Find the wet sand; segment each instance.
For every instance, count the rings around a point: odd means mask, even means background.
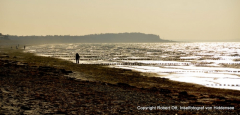
[[[171,81],[167,79],[159,78],[154,77],[154,74],[141,73],[123,69],[109,68],[93,65],[80,65],[68,63],[57,59],[42,57],[36,57],[30,54],[25,54],[20,51],[15,51],[1,49],[0,56],[0,84],[1,88],[0,93],[0,114],[215,114],[235,114],[240,112],[240,102],[239,91],[222,89],[207,88],[200,85]],[[234,110],[221,110],[217,109],[207,110],[206,107],[219,107],[217,106],[230,107],[234,107]],[[204,106],[205,110],[188,110],[180,109],[180,107],[186,107],[191,106],[200,107]],[[161,107],[170,107],[175,106],[179,109],[173,111],[173,107],[168,110],[159,109]],[[152,109],[142,110],[145,107],[157,107]],[[71,78],[77,75],[79,79]]]

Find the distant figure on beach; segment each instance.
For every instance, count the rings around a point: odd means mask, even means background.
[[[76,63],[80,64],[79,63],[79,59],[80,57],[78,53],[76,53]]]
[[[25,44],[24,46],[24,51],[25,49]]]
[[[12,45],[11,48],[12,50]]]

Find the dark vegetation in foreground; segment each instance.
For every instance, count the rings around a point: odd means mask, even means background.
[[[81,113],[92,114],[129,114],[164,113],[168,113],[172,114],[176,113],[181,114],[185,113],[194,114],[201,113],[205,114],[208,113],[225,114],[240,113],[239,105],[240,101],[239,97],[240,91],[208,88],[198,85],[170,81],[167,79],[154,77],[154,74],[142,73],[122,69],[110,68],[100,65],[89,65],[75,64],[64,60],[45,57],[36,56],[30,53],[24,53],[20,50],[1,49],[0,56],[0,75],[1,79],[0,83],[1,87],[0,93],[1,98],[0,113],[11,113],[11,110],[14,114],[27,113],[56,113],[77,114]],[[235,110],[202,110],[196,111],[186,110],[137,110],[138,106],[210,106],[216,106],[235,107]],[[66,76],[73,72],[78,72],[79,76],[89,79],[87,81],[77,80]]]

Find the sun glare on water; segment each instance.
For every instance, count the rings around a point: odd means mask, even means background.
[[[236,90],[240,90],[240,43],[228,42],[230,43],[214,43],[124,43],[126,44],[120,43],[112,44],[104,43],[93,43],[95,44],[88,43],[82,44],[78,43],[74,44],[48,44],[35,46],[31,46],[27,47],[26,52],[36,53],[37,55],[42,56],[52,57],[59,58],[71,61],[75,64],[75,54],[79,52],[80,58],[80,64],[102,64],[107,65],[111,67],[129,69],[136,70],[142,72],[158,73],[156,74],[160,75],[155,77],[162,77],[177,81],[184,82],[193,83],[203,85],[209,87],[232,89]]]

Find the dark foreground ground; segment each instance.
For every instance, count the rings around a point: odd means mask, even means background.
[[[68,64],[62,67],[53,64],[49,64],[48,61],[55,62],[59,64],[59,60],[49,59],[42,57],[38,57],[38,60],[31,60],[34,56],[16,51],[1,50],[0,55],[0,114],[9,114],[13,115],[18,114],[30,114],[34,115],[41,114],[225,114],[235,114],[240,113],[240,106],[239,91],[208,88],[197,85],[170,81],[166,79],[153,77],[145,77],[148,75],[127,70],[115,69],[111,69],[94,65],[84,65]],[[180,109],[180,106],[185,107],[191,106],[200,107],[204,106],[204,110],[188,110]],[[93,80],[87,80],[76,79],[68,77],[68,76],[76,72],[82,78],[90,78]],[[222,110],[213,108],[218,106],[227,107],[234,107],[234,110],[230,110],[226,109]],[[164,110],[157,107],[165,107],[170,107],[170,110]],[[151,109],[143,110],[142,107],[156,107]],[[212,110],[207,110],[206,107],[212,107]],[[173,106],[178,107],[175,111]],[[72,69],[73,65],[77,70]]]

